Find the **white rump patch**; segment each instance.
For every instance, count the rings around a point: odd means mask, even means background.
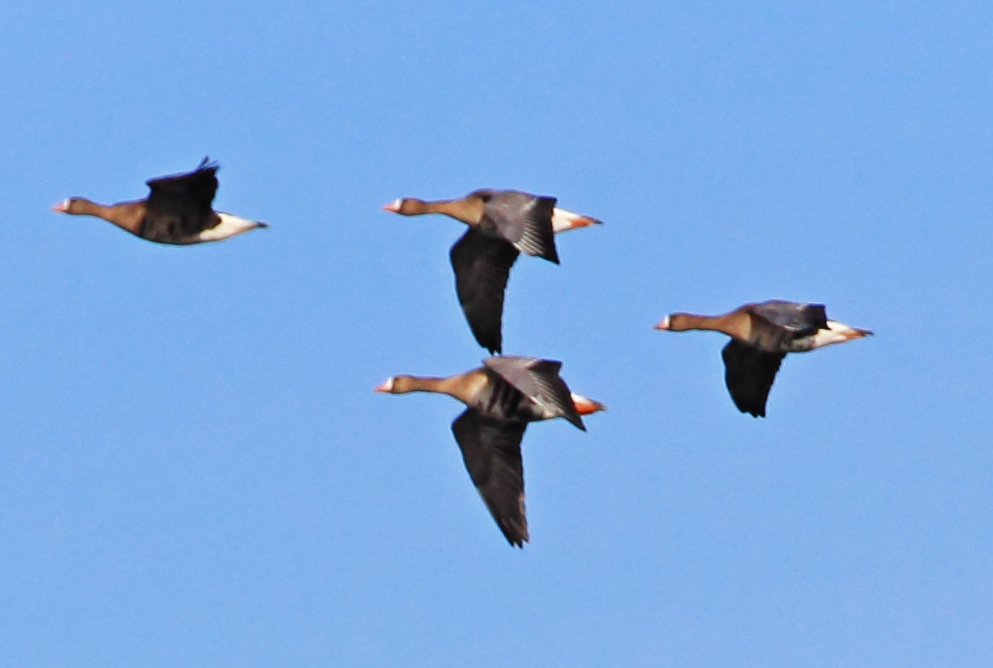
[[[814,337],[811,349],[822,347],[828,345],[841,343],[863,335],[860,331],[837,321],[827,320],[828,329],[819,329]]]
[[[598,222],[590,218],[558,208],[553,208],[552,219],[553,232],[557,233],[570,230],[579,227],[584,227]]]
[[[256,228],[260,226],[258,222],[249,220],[225,213],[217,212],[221,222],[216,226],[210,229],[205,230],[198,235],[197,239],[200,241],[213,241],[225,239],[248,231]]]
[[[580,412],[586,411],[587,413],[592,412],[596,412],[599,410],[606,410],[603,406],[592,400],[576,393],[570,393],[571,399],[573,402],[575,408]]]

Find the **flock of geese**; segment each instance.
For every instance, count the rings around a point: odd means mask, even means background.
[[[560,375],[561,361],[501,355],[504,293],[511,268],[521,253],[559,263],[554,234],[602,223],[597,219],[556,208],[556,199],[510,190],[482,189],[459,199],[436,201],[402,198],[382,207],[387,211],[406,216],[439,213],[465,223],[468,229],[449,251],[459,302],[476,341],[493,355],[481,367],[446,378],[393,375],[374,390],[386,393],[430,392],[450,395],[468,407],[451,425],[470,477],[506,539],[517,548],[530,539],[526,518],[521,442],[528,423],[561,417],[585,431],[582,416],[605,410],[605,405],[571,391]],[[733,402],[741,412],[764,418],[768,395],[785,354],[804,352],[873,334],[827,318],[824,305],[774,300],[748,304],[720,316],[670,313],[655,328],[673,332],[704,330],[720,332],[732,338],[722,351],[726,384]],[[59,213],[99,217],[151,242],[182,245],[221,240],[268,225],[213,210],[212,203],[218,186],[217,165],[206,158],[194,171],[147,180],[150,193],[146,199],[103,206],[81,197],[71,197],[52,208]]]

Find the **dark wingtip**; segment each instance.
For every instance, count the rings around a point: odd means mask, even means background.
[[[207,169],[212,169],[216,171],[219,169],[219,165],[217,163],[210,160],[209,156],[205,156],[201,162],[196,169],[196,171]]]
[[[268,228],[271,226],[267,223],[256,221],[256,227],[259,228]]]
[[[546,260],[555,264],[560,264],[560,262],[553,236],[550,246],[544,249],[543,252],[537,253],[536,256]]]
[[[739,405],[736,401],[735,406],[741,413],[750,415],[754,418],[765,417],[765,407],[754,408],[752,407]],[[732,397],[733,401],[735,399]]]
[[[524,543],[529,541],[529,535],[526,529],[522,532],[516,527],[512,526],[507,526],[502,523],[497,523],[501,530],[501,531],[511,547],[516,547],[523,550]]]
[[[474,338],[478,344],[489,352],[491,356],[502,354],[502,333],[497,332],[496,336],[488,335],[492,333],[483,332],[477,333],[470,322],[470,328]]]

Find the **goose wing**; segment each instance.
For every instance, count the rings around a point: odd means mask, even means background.
[[[585,431],[585,427],[574,405],[569,388],[559,374],[562,362],[525,357],[503,356],[489,358],[483,362],[485,366],[536,404],[550,417],[563,417],[579,428]]]
[[[216,174],[219,166],[205,158],[195,171],[149,180],[147,184],[151,191],[147,201],[145,223],[141,235],[152,240],[176,243],[195,236],[206,229],[214,228],[221,220],[211,208],[218,185]]]
[[[526,423],[500,420],[483,416],[473,409],[467,409],[452,423],[452,430],[461,451],[465,465],[476,488],[502,532],[511,545],[521,547],[529,538],[526,516],[521,442],[526,428]]]
[[[533,256],[538,256],[555,263],[559,263],[555,244],[552,217],[556,199],[551,197],[540,197],[521,192],[509,190],[498,191],[488,190],[481,190],[473,193],[484,201],[484,214],[483,227],[493,228],[498,234],[511,243],[520,251]]]
[[[722,350],[722,356],[726,369],[725,381],[732,399],[739,410],[744,413],[748,413],[756,417],[765,417],[766,403],[777,372],[786,353],[762,351],[738,340],[733,340]]]
[[[803,304],[786,301],[774,300],[754,305],[749,311],[754,314],[781,328],[797,333],[827,329],[827,321],[825,305],[819,304]]]
[[[502,349],[502,315],[505,290],[511,268],[520,252],[508,242],[491,237],[471,227],[450,250],[451,263],[456,277],[456,291],[466,319],[477,342],[492,353],[499,353]]]

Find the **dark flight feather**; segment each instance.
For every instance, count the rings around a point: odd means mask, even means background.
[[[506,357],[493,357],[483,361],[484,366],[494,372],[553,417],[563,417],[580,429],[585,431],[585,426],[572,400],[570,390],[559,374],[562,362],[532,358],[508,356]]]
[[[452,424],[453,433],[462,453],[465,465],[475,486],[502,532],[511,545],[521,547],[529,538],[526,516],[521,443],[527,424],[485,417],[472,409],[467,409]]]
[[[757,417],[765,417],[767,399],[777,372],[786,353],[762,351],[746,343],[733,339],[723,349],[722,356],[726,369],[725,381],[732,399],[739,410]]]
[[[219,166],[205,158],[198,168],[192,172],[153,179],[146,182],[151,191],[146,204],[146,216],[138,235],[150,240],[165,243],[184,243],[198,234],[219,224],[220,219],[212,209],[212,204],[218,185],[216,174]]]
[[[540,197],[512,190],[497,191],[481,190],[473,193],[484,201],[484,215],[480,225],[484,232],[497,234],[511,243],[519,250],[529,255],[541,257],[554,263],[559,263],[554,237],[552,217],[556,199],[549,197]]]
[[[763,318],[773,324],[794,333],[812,332],[821,329],[827,329],[827,320],[825,306],[820,304],[803,304],[785,301],[774,300],[754,305],[751,309],[752,313]]]
[[[502,315],[505,290],[511,268],[520,252],[508,242],[488,236],[480,231],[470,228],[451,248],[450,257],[456,280],[456,291],[466,319],[477,342],[492,353],[500,353],[502,349]]]

